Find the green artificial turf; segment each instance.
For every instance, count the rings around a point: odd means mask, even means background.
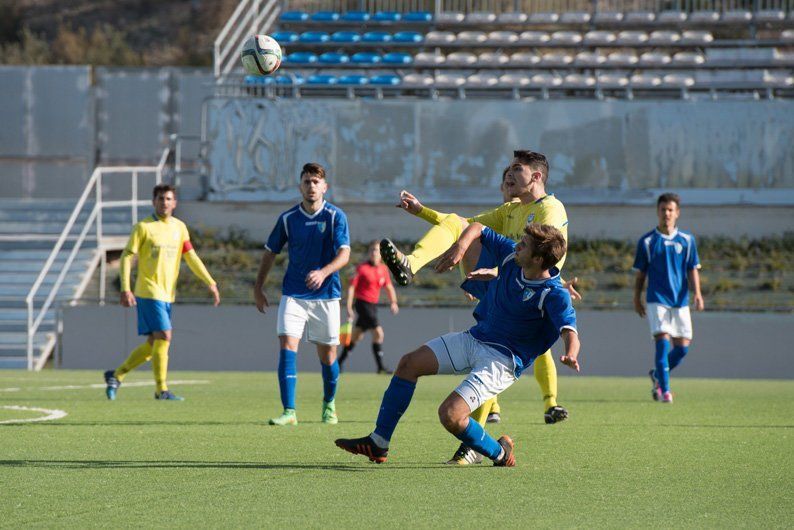
[[[646,378],[563,377],[560,381],[561,402],[572,412],[570,420],[555,426],[544,425],[536,381],[528,374],[502,396],[503,423],[489,428],[495,434],[509,433],[516,443],[517,467],[510,469],[480,465],[455,468],[441,464],[454,453],[458,442],[439,425],[435,409],[459,379],[445,376],[421,380],[411,406],[394,435],[388,463],[379,466],[335,448],[333,439],[369,434],[389,377],[358,374],[342,374],[337,401],[340,423],[333,427],[320,423],[321,379],[317,373],[300,375],[298,390],[299,427],[268,427],[265,419],[280,412],[277,381],[274,373],[171,372],[171,381],[190,380],[194,383],[172,384],[172,390],[188,398],[183,402],[155,402],[152,386],[124,386],[115,402],[106,401],[102,388],[45,389],[101,383],[100,372],[52,371],[38,373],[0,372],[0,407],[22,406],[64,410],[68,416],[50,422],[0,425],[0,527],[312,527],[320,528],[439,527],[451,528],[558,527],[790,527],[794,518],[794,381],[752,381],[673,379],[676,402],[670,406],[651,402]],[[0,408],[0,421],[37,417],[44,413]],[[140,370],[127,377],[126,383],[150,383],[149,370]]]

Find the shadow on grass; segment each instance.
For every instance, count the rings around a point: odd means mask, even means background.
[[[264,470],[313,470],[361,472],[394,469],[460,469],[462,466],[451,466],[440,463],[414,462],[395,464],[390,463],[379,465],[362,460],[358,462],[342,463],[283,463],[216,461],[158,460],[150,461],[96,460],[0,460],[0,468],[90,469],[241,469]],[[492,466],[465,466],[473,468],[486,469]]]
[[[188,421],[182,420],[178,421],[162,420],[118,420],[87,422],[58,421],[0,424],[0,428],[17,427],[35,428],[54,427],[113,427],[136,426],[199,426],[203,427],[220,426],[224,427],[233,426],[248,426],[277,428],[268,424],[267,419],[252,421],[210,421],[204,420]],[[347,424],[363,424],[372,425],[373,421],[369,420],[345,420],[339,422],[340,425]],[[325,425],[322,421],[301,421],[297,427],[290,426],[283,429],[299,429],[301,425]]]

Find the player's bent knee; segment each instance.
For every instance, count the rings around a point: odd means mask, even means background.
[[[438,413],[439,419],[442,425],[451,433],[456,434],[464,431],[468,423],[468,414],[459,410],[459,408],[454,406],[448,399],[439,406]]]

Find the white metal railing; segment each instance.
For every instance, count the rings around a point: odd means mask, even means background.
[[[95,226],[95,241],[98,252],[90,267],[91,271],[95,270],[98,258],[100,269],[100,300],[104,300],[106,271],[103,242],[103,210],[107,208],[131,207],[132,224],[137,223],[137,210],[139,206],[146,206],[150,201],[138,199],[138,174],[153,174],[155,184],[162,182],[162,175],[171,150],[166,148],[156,166],[119,166],[95,168],[67,222],[45,263],[25,299],[27,310],[27,370],[34,370],[34,338],[54,301],[63,282],[72,264],[91,231]],[[57,277],[43,301],[40,308],[35,307],[36,296],[66,242],[86,203],[93,194],[94,204]],[[103,200],[103,176],[118,174],[129,174],[131,181],[130,199],[109,201]],[[35,368],[39,369],[46,359],[44,357]]]
[[[214,77],[221,77],[230,73],[235,65],[239,64],[238,58],[239,50],[246,38],[250,35],[262,33],[268,33],[281,11],[281,0],[241,0],[215,40],[214,45]]]

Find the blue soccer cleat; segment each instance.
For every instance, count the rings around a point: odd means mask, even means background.
[[[104,373],[104,378],[106,385],[106,395],[109,400],[115,400],[118,388],[121,386],[121,382],[115,377],[115,370],[109,370]]]
[[[169,391],[167,390],[158,393],[156,392],[154,396],[156,400],[162,400],[183,401],[184,398],[176,395]]]

